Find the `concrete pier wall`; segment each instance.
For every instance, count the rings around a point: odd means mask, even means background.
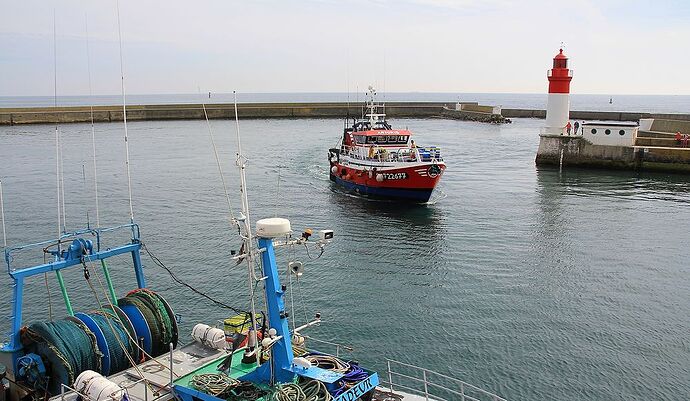
[[[548,165],[559,166],[561,159],[561,151],[562,155],[563,166],[602,167],[606,168],[633,169],[637,168],[636,163],[636,153],[633,147],[614,146],[594,145],[581,137],[572,136],[550,135],[541,135],[536,160],[536,165]]]
[[[240,118],[342,118],[347,115],[358,116],[362,113],[361,104],[331,103],[246,103],[237,105]],[[90,107],[79,107],[39,108],[0,108],[0,125],[48,123],[74,123],[91,121]],[[200,104],[174,104],[172,105],[135,105],[127,106],[128,120],[163,120],[186,119],[204,119],[203,110]],[[443,108],[455,109],[455,102],[442,103],[438,102],[386,102],[386,112],[390,118],[408,117],[415,118],[444,117]],[[570,119],[591,120],[637,121],[641,118],[651,118],[665,120],[690,121],[690,114],[666,114],[595,111],[570,111]],[[122,106],[94,106],[94,122],[122,121]],[[211,104],[206,107],[210,119],[234,119],[234,109],[232,104]],[[508,118],[545,118],[546,110],[532,109],[502,109],[502,116]],[[445,117],[452,117],[446,113]]]
[[[247,103],[238,105],[239,118],[249,119],[256,118],[343,118],[347,115],[359,117],[362,113],[361,104],[331,103]],[[0,124],[73,123],[91,121],[91,108],[80,106],[79,107],[37,108],[0,108]],[[127,106],[127,117],[129,121],[148,120],[204,119],[204,113],[201,104],[177,104],[175,105],[135,105]],[[386,113],[391,117],[424,117],[439,116],[445,104],[439,103],[413,102],[397,103],[386,103]],[[122,106],[93,106],[94,121],[99,122],[123,121]],[[234,119],[234,104],[212,104],[206,106],[209,119]]]
[[[690,148],[646,148],[642,146],[617,146],[595,145],[581,137],[573,136],[549,135],[540,135],[540,142],[535,161],[537,165],[560,166],[562,151],[562,165],[565,167],[569,166],[656,171],[679,172],[690,173]]]

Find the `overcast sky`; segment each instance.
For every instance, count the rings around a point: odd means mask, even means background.
[[[385,91],[537,93],[546,92],[546,72],[562,41],[575,73],[571,93],[614,94],[690,94],[690,1],[556,0],[518,1],[494,0],[400,0],[353,1],[325,0],[266,1],[196,0],[120,0],[125,77],[129,94],[196,93],[199,86],[202,91],[230,92],[342,92],[373,83]],[[86,28],[88,22],[93,93],[98,94],[119,94],[119,63],[116,4],[114,0],[85,1],[0,0],[0,96],[53,95],[53,12],[56,16],[58,91],[60,95],[88,95]]]

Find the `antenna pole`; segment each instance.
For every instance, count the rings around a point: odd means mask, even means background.
[[[346,122],[346,127],[344,128],[347,128],[347,124],[349,121],[350,102],[349,81],[349,72],[350,68],[349,61],[349,48],[347,54],[346,60],[347,58],[346,71],[346,81],[347,101]]]
[[[2,221],[3,240],[4,248],[7,248],[6,225],[5,227],[5,224],[4,203],[2,186],[2,182],[0,179],[0,217]]]
[[[243,239],[248,269],[251,312],[251,320],[252,328],[250,333],[257,348],[255,353],[257,361],[257,366],[261,366],[261,356],[259,352],[259,345],[257,341],[256,324],[256,314],[255,303],[254,286],[255,280],[252,240],[251,225],[248,202],[245,169],[245,159],[242,154],[237,102],[237,96],[236,91],[233,91],[233,96],[235,116],[237,145],[236,163],[239,170],[241,190],[242,212],[244,215],[244,234]]]
[[[64,150],[63,143],[61,140],[59,143],[59,152],[60,174],[61,195],[62,203],[62,232],[66,234],[66,217],[65,196],[64,173]]]
[[[89,30],[88,32],[88,18],[86,13],[85,15],[86,46],[87,58],[88,84],[89,84],[90,112],[91,123],[92,143],[93,162],[95,199],[96,215],[96,228],[100,228],[100,219],[99,204],[98,191],[97,168],[96,143],[95,134],[95,127],[94,122],[92,84],[91,78],[90,61]]]
[[[126,169],[128,184],[129,205],[130,213],[130,223],[134,222],[132,199],[132,190],[130,166],[128,135],[126,105],[126,97],[123,62],[122,41],[120,15],[119,1],[116,1],[119,47],[121,82],[121,89],[123,108],[124,135],[126,155]]]
[[[383,59],[383,114],[385,114],[386,96],[386,57],[385,52],[384,50]]]
[[[58,252],[60,249],[60,242],[59,240],[62,233],[61,205],[60,164],[60,148],[58,124],[56,119],[55,133],[56,153],[56,166],[57,212]],[[54,108],[56,112],[56,118],[57,116],[57,58],[56,54],[57,50],[56,39],[56,13],[54,8],[53,16],[54,50]]]

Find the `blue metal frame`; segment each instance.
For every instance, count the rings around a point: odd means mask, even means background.
[[[51,240],[5,249],[5,261],[7,265],[7,271],[14,282],[12,286],[13,290],[11,323],[10,342],[0,347],[1,352],[13,353],[13,362],[16,368],[16,361],[22,349],[19,334],[22,324],[23,310],[24,279],[33,276],[53,271],[57,272],[75,266],[81,266],[84,261],[96,261],[131,252],[138,288],[146,287],[140,253],[141,248],[139,227],[135,222],[123,225],[99,229],[88,229],[62,234],[57,241]],[[12,264],[12,254],[22,250],[36,248],[46,249],[56,245],[58,250],[49,252],[55,256],[55,261],[35,266],[15,268]],[[130,228],[132,233],[131,243],[123,246],[101,250],[101,237],[103,233],[115,231],[124,228]],[[88,233],[96,237],[95,251],[92,241],[81,238]],[[67,243],[71,240],[71,244],[65,249],[61,249],[60,245]]]
[[[294,382],[295,374],[292,370],[293,353],[291,343],[291,338],[284,301],[284,292],[280,283],[273,244],[273,240],[269,238],[259,238],[258,243],[262,253],[262,261],[263,273],[266,278],[265,287],[269,327],[276,330],[276,336],[283,337],[271,346],[271,357],[268,363],[262,365],[252,372],[242,377],[242,380],[271,385],[275,382],[283,383]]]

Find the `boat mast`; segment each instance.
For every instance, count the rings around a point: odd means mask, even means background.
[[[254,286],[256,279],[254,269],[253,247],[252,240],[251,224],[248,201],[245,169],[246,163],[246,159],[242,154],[237,103],[237,98],[236,91],[233,91],[233,95],[236,127],[237,150],[236,157],[236,164],[239,170],[242,210],[242,214],[238,220],[244,222],[244,235],[242,235],[244,253],[248,268],[248,275],[250,296],[251,314],[251,325],[250,335],[254,344],[256,344],[256,355],[257,365],[260,366],[261,362],[261,358],[257,341],[256,324],[256,315]]]

